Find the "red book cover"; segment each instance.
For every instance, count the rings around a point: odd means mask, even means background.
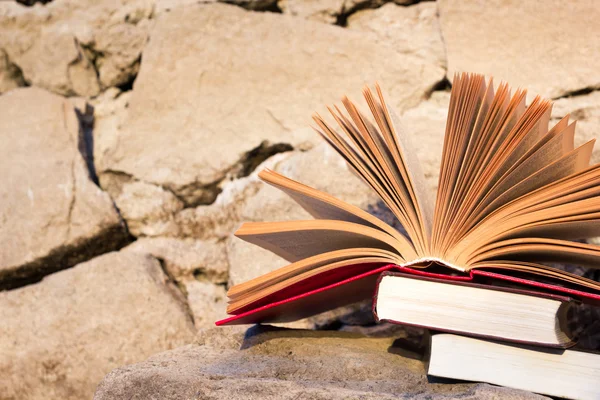
[[[287,322],[314,315],[362,300],[372,298],[380,274],[386,271],[390,271],[446,280],[469,282],[481,282],[485,284],[500,284],[504,283],[537,291],[543,293],[552,293],[566,295],[584,303],[600,305],[600,293],[586,291],[573,287],[568,287],[492,272],[473,269],[469,275],[460,276],[428,272],[424,270],[392,264],[382,265],[362,264],[336,270],[307,279],[238,310],[234,316],[216,322],[217,326],[260,323]]]

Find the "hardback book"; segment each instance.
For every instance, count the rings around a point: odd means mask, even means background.
[[[574,338],[567,326],[569,312],[573,309],[573,302],[571,298],[554,294],[544,294],[533,291],[463,282],[457,282],[397,273],[386,272],[381,274],[376,287],[373,303],[373,311],[377,322],[387,322],[428,328],[437,331],[459,333],[491,339],[565,348],[575,344]]]
[[[600,264],[600,246],[584,243],[579,239],[600,236],[600,165],[590,165],[594,139],[578,147],[574,145],[575,122],[570,123],[568,114],[549,130],[551,102],[536,96],[526,107],[526,91],[511,91],[507,84],[495,85],[478,74],[457,74],[453,81],[436,196],[429,189],[408,136],[378,85],[364,90],[368,114],[347,98],[342,99],[343,108],[329,107],[330,118],[314,115],[315,129],[347,162],[350,168],[375,191],[403,228],[398,230],[365,211],[323,192],[269,170],[260,171],[259,178],[285,192],[312,216],[313,220],[244,223],[236,233],[237,237],[275,253],[288,261],[288,265],[230,288],[227,312],[232,315],[216,325],[291,321],[372,297],[378,275],[385,270],[455,281],[473,281],[488,285],[504,282],[570,296],[585,302],[600,302],[600,283],[547,265],[560,262],[597,268]]]
[[[586,400],[600,399],[600,354],[571,350],[544,348],[485,340],[451,334],[435,334],[431,336],[428,375],[470,381],[485,382],[563,398]]]

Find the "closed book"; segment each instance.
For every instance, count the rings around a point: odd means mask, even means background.
[[[400,324],[423,327],[438,331],[450,332],[498,340],[566,348],[575,344],[575,339],[567,327],[567,316],[574,303],[569,297],[527,290],[477,284],[461,281],[454,281],[404,274],[384,272],[378,280],[373,303],[373,309],[376,320]]]
[[[582,400],[600,400],[600,354],[573,350],[555,349],[506,343],[450,334],[435,334],[431,336],[428,375],[459,380],[485,382],[562,398]]]

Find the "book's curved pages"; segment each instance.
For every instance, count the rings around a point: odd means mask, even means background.
[[[343,98],[344,113],[339,107],[328,108],[339,130],[318,114],[314,116],[317,131],[347,162],[357,175],[373,189],[398,220],[406,232],[401,232],[366,212],[323,192],[268,170],[260,171],[259,178],[284,192],[316,219],[307,221],[263,222],[245,223],[236,233],[237,237],[267,249],[289,261],[287,266],[230,288],[228,312],[234,316],[216,324],[287,321],[307,316],[372,296],[376,276],[380,271],[394,269],[408,273],[428,273],[442,268],[441,279],[481,280],[487,284],[504,281],[556,292],[569,293],[583,301],[600,301],[600,283],[542,264],[546,262],[563,262],[597,268],[600,263],[600,246],[574,241],[600,235],[600,165],[589,166],[594,140],[574,147],[575,124],[567,116],[548,130],[551,102],[537,97],[526,108],[524,91],[518,90],[513,94],[504,82],[495,91],[491,80],[487,83],[482,75],[458,73],[454,78],[448,115],[437,196],[433,202],[414,151],[398,119],[386,101],[379,86],[363,89],[370,116],[365,115],[347,98]]]

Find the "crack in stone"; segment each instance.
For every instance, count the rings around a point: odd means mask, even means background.
[[[384,0],[380,1],[366,0],[366,1],[354,3],[350,8],[346,9],[346,4],[344,3],[342,4],[342,8],[337,16],[336,22],[333,24],[342,27],[347,27],[347,22],[349,17],[357,12],[364,10],[371,9],[377,9],[388,3],[394,2],[391,0]],[[421,2],[425,2],[436,1],[434,0],[413,0],[408,3],[404,4],[400,4],[394,3],[398,6],[403,7],[407,7],[412,6]]]
[[[221,177],[214,181],[206,184],[202,184],[196,181],[181,186],[177,186],[172,184],[161,184],[144,180],[122,170],[108,169],[102,172],[103,175],[110,175],[114,178],[104,182],[102,189],[108,191],[113,197],[117,197],[122,191],[123,186],[127,183],[134,182],[139,182],[158,187],[170,193],[176,198],[183,203],[184,209],[213,204],[222,190],[221,185],[226,181],[233,179],[238,179],[249,176],[258,166],[271,157],[277,154],[294,150],[293,146],[287,143],[279,143],[271,144],[267,141],[263,141],[260,145],[242,155],[239,160],[224,172]]]
[[[67,216],[67,226],[65,242],[69,240],[71,235],[72,216],[76,201],[76,195],[77,189],[75,171],[75,160],[72,160],[71,165],[71,199],[69,205]]]
[[[432,96],[434,92],[440,91],[444,92],[448,92],[451,90],[452,86],[451,82],[448,79],[446,75],[447,71],[445,71],[445,76],[439,81],[433,85],[431,87],[426,93],[425,96],[425,100],[430,99]]]
[[[76,155],[74,155],[71,161],[70,168],[71,194],[68,209],[66,221],[67,227],[65,234],[65,241],[69,242],[68,241],[71,235],[71,230],[72,214],[75,206],[76,198],[76,176],[75,171]],[[65,101],[63,108],[63,124],[64,132],[68,137],[68,139],[72,147],[78,150],[75,151],[79,152],[79,142],[75,147],[75,143],[69,132],[67,112],[67,104]]]
[[[150,256],[157,260],[163,273],[164,273],[166,279],[165,284],[168,290],[178,302],[180,302],[183,308],[186,315],[195,327],[194,315],[189,304],[187,291],[182,283],[179,283],[170,273],[166,267],[166,263],[164,259],[154,256]]]
[[[68,114],[71,105],[66,99],[63,108],[63,128],[74,151],[70,166],[71,194],[66,218],[67,228],[65,232],[65,244],[52,249],[48,254],[28,263],[14,266],[0,271],[0,291],[14,289],[41,281],[46,276],[62,270],[70,268],[103,254],[120,249],[131,243],[132,239],[127,230],[125,223],[113,201],[113,205],[122,223],[109,226],[92,237],[79,239],[69,244],[72,228],[72,219],[77,200],[77,176],[76,172],[78,155],[85,158],[81,148],[81,143],[76,143],[74,137],[69,134],[69,123]],[[81,129],[81,121],[78,117],[79,133],[77,140],[82,140]]]
[[[37,3],[44,5],[51,2],[53,0],[16,0],[16,2],[25,6],[29,7],[33,6]]]
[[[10,59],[9,55],[5,49],[0,48],[0,57],[4,59],[5,68],[4,73],[8,75],[12,81],[14,81],[17,87],[26,87],[30,86],[30,82],[25,79],[22,69],[14,62]]]
[[[68,245],[61,246],[54,249],[47,255],[29,263],[24,264],[15,269],[0,270],[0,291],[16,289],[21,287],[39,282],[45,277],[59,271],[67,269],[106,253],[119,250],[132,242],[132,238],[126,232],[121,225],[110,227],[91,238],[87,238]]]
[[[552,98],[552,100],[557,100],[566,98],[570,98],[580,96],[586,95],[596,91],[600,91],[600,85],[595,85],[597,86],[590,86],[579,89],[574,89],[576,90],[569,91],[564,94],[557,97]]]
[[[261,12],[283,13],[282,9],[279,6],[277,0],[246,1],[242,0],[218,0],[222,3],[228,4],[242,8],[248,11]],[[211,3],[209,2],[205,2],[199,1],[200,4]]]

